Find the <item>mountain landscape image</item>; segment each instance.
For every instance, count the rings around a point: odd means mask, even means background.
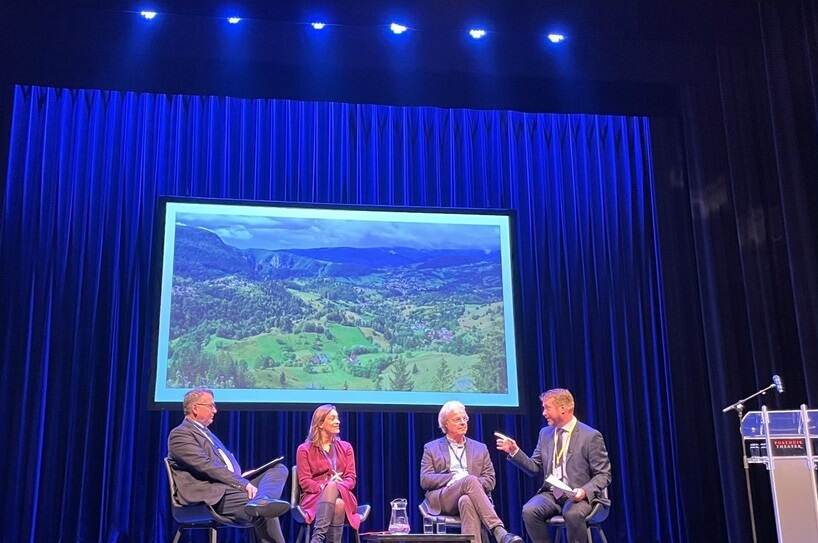
[[[169,389],[202,386],[224,389],[269,389],[464,392],[507,393],[502,273],[499,243],[481,241],[470,248],[456,228],[448,232],[446,224],[435,227],[439,238],[459,238],[461,243],[435,247],[426,229],[391,237],[391,245],[363,229],[359,231],[341,221],[323,221],[320,228],[332,228],[332,240],[325,245],[312,239],[310,248],[289,247],[297,237],[312,233],[321,238],[315,222],[253,231],[180,220],[176,223],[170,318],[167,382]],[[480,239],[499,239],[497,226],[479,226]],[[413,227],[401,224],[402,232]]]

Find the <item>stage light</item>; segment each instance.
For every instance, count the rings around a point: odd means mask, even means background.
[[[547,39],[552,43],[556,44],[561,42],[565,40],[565,36],[563,34],[555,33],[551,33],[547,35]]]
[[[393,21],[390,25],[390,29],[394,34],[399,35],[407,31],[408,27],[405,26],[394,22]]]
[[[232,16],[234,17],[229,17],[227,20],[229,24],[233,24],[234,25],[239,23],[242,19],[239,17],[238,17]]]
[[[313,29],[317,30],[321,30],[325,28],[326,24],[325,22],[317,21],[310,23]]]
[[[469,30],[469,35],[474,39],[480,39],[486,36],[486,30],[478,28],[474,28]]]
[[[143,18],[147,20],[151,20],[155,18],[157,16],[157,12],[153,11],[141,11],[140,14]]]

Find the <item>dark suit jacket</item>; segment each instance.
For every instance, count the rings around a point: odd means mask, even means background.
[[[573,488],[583,488],[590,502],[598,501],[609,506],[611,502],[601,495],[601,491],[611,483],[611,468],[603,437],[600,432],[589,426],[577,421],[566,452],[565,469],[567,484]],[[541,429],[534,453],[529,457],[520,449],[513,457],[509,456],[509,460],[532,476],[542,474],[543,482],[537,492],[541,492],[551,485],[545,485],[544,479],[550,473],[555,441],[555,427],[547,426]]]
[[[216,504],[222,497],[228,488],[244,490],[249,481],[241,476],[241,467],[230,451],[224,450],[234,467],[236,474],[229,470],[214,446],[199,427],[186,417],[183,422],[170,432],[168,440],[168,451],[177,488],[177,497],[183,505],[204,502],[210,505]]]
[[[453,476],[450,471],[450,452],[446,436],[425,444],[420,469],[420,485],[425,491],[430,513],[437,515],[441,513],[440,498],[441,493]],[[478,478],[487,494],[493,490],[496,482],[494,469],[486,445],[467,437],[465,452],[468,473]]]

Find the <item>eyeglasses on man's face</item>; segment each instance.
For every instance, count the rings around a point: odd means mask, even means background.
[[[206,407],[211,410],[215,410],[216,408],[216,404],[214,403],[198,403],[194,405],[202,406]]]
[[[450,422],[457,424],[464,423],[468,423],[469,421],[469,417],[467,416],[461,416],[463,417],[450,418],[449,421]]]

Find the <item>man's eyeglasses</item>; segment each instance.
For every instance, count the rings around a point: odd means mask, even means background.
[[[468,423],[469,421],[469,417],[467,416],[463,416],[465,417],[460,417],[449,419],[449,421],[456,424],[463,423]]]
[[[206,407],[212,410],[216,409],[216,404],[214,403],[198,403],[194,405],[202,406]]]

